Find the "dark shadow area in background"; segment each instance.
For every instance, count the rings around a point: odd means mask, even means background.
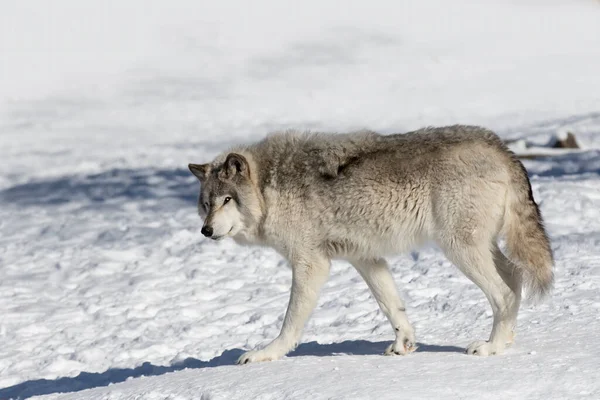
[[[547,156],[540,156],[528,162],[547,162],[551,161],[553,163],[550,168],[544,171],[533,173],[529,172],[530,176],[541,177],[561,177],[590,174],[600,174],[600,150],[583,150],[559,155]]]
[[[241,349],[231,349],[225,351],[220,355],[208,361],[203,361],[192,358],[187,359],[171,366],[157,366],[147,362],[136,368],[114,368],[101,373],[93,373],[83,372],[75,377],[64,377],[53,380],[41,379],[28,381],[9,387],[0,390],[0,399],[25,399],[35,396],[57,393],[69,393],[108,385],[125,381],[130,378],[136,378],[142,376],[156,376],[189,368],[194,369],[209,368],[236,364],[236,360],[245,352]],[[288,357],[312,356],[323,357],[341,355],[381,355],[391,342],[374,342],[361,340],[329,344],[320,344],[314,341],[302,344],[293,352]],[[464,353],[465,349],[460,347],[431,345],[419,343],[417,352],[447,352]]]
[[[112,169],[102,173],[87,175],[73,175],[52,179],[32,181],[24,184],[14,186],[0,191],[0,201],[4,203],[14,203],[20,206],[48,206],[65,204],[70,202],[93,203],[104,203],[117,199],[140,200],[162,199],[169,198],[187,202],[192,205],[196,202],[199,186],[196,180],[187,169],[158,169],[145,168],[141,169]]]
[[[102,173],[86,175],[74,175],[52,179],[33,181],[8,188],[0,192],[0,202],[16,204],[20,206],[49,206],[77,202],[90,204],[109,203],[113,200],[158,200],[171,199],[185,202],[191,205],[195,204],[198,194],[198,183],[187,169],[158,169],[145,168],[141,169],[112,169]],[[600,150],[591,150],[538,158],[532,162],[554,161],[548,170],[536,173],[537,177],[556,177],[586,174],[600,174]]]

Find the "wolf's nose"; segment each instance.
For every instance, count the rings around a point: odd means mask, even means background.
[[[204,226],[201,230],[201,232],[204,236],[209,237],[211,237],[213,233],[213,228],[209,226]]]

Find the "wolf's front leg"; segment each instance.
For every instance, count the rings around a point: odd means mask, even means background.
[[[323,256],[317,257],[313,256],[309,258],[303,258],[292,262],[293,277],[290,298],[287,310],[279,336],[263,349],[246,352],[238,359],[237,364],[243,364],[254,362],[276,360],[295,348],[300,338],[305,324],[316,305],[320,291],[329,274],[330,260]]]
[[[398,293],[397,289],[387,263],[385,259],[382,258],[373,260],[356,260],[352,262],[369,287],[381,309],[393,327],[397,339],[385,351],[385,355],[403,355],[415,351],[417,347],[416,344],[414,330],[407,318],[404,304]]]

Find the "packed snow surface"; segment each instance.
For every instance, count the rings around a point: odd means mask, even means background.
[[[170,1],[81,2],[67,1],[2,2],[0,14],[0,399],[47,395],[53,399],[221,399],[572,398],[600,399],[600,3],[590,0],[497,0],[488,2],[427,0],[358,2]],[[206,162],[232,144],[259,140],[270,131],[287,128],[343,131],[364,128],[389,133],[454,123],[481,124],[514,141],[515,151],[543,150],[554,136],[574,132],[583,149],[525,162],[551,238],[556,260],[556,289],[545,303],[522,305],[515,344],[504,355],[485,358],[464,355],[464,347],[475,339],[487,339],[492,321],[490,308],[482,292],[445,259],[437,249],[429,247],[388,259],[417,333],[420,350],[406,357],[381,356],[394,334],[360,276],[346,263],[336,262],[298,349],[280,361],[242,366],[231,365],[243,351],[264,345],[277,336],[289,295],[291,273],[280,256],[270,249],[241,247],[230,241],[214,242],[203,238],[195,208],[198,184],[186,169],[187,162]]]

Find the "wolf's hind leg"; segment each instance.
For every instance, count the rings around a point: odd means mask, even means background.
[[[517,316],[522,294],[522,274],[518,267],[503,254],[497,245],[493,249],[493,255],[497,272],[499,273],[501,277],[512,292],[509,296],[508,302],[511,302],[514,309],[512,313],[512,328],[510,337],[507,340],[507,344],[511,344],[514,340]]]
[[[511,274],[512,267],[509,262],[502,254],[495,245],[482,244],[478,245],[468,244],[455,239],[452,243],[447,243],[443,246],[446,256],[471,280],[481,288],[491,305],[493,313],[493,328],[488,341],[477,341],[470,344],[467,349],[468,354],[487,356],[502,353],[507,342],[512,342],[513,330],[517,315],[521,297],[520,288],[520,278]],[[494,248],[494,252],[490,251],[490,247]]]
[[[292,268],[293,274],[291,292],[287,310],[279,336],[264,348],[260,350],[246,352],[238,359],[237,364],[243,364],[252,362],[276,360],[295,348],[300,338],[305,324],[316,305],[320,291],[329,274],[330,260],[326,258],[314,255],[309,258],[304,258],[292,261]]]
[[[352,264],[364,279],[374,296],[381,309],[391,324],[395,332],[396,340],[386,349],[385,354],[390,355],[398,354],[403,355],[416,350],[416,344],[414,330],[406,315],[405,306],[398,293],[396,286],[385,259],[381,258],[373,260],[353,260]]]

